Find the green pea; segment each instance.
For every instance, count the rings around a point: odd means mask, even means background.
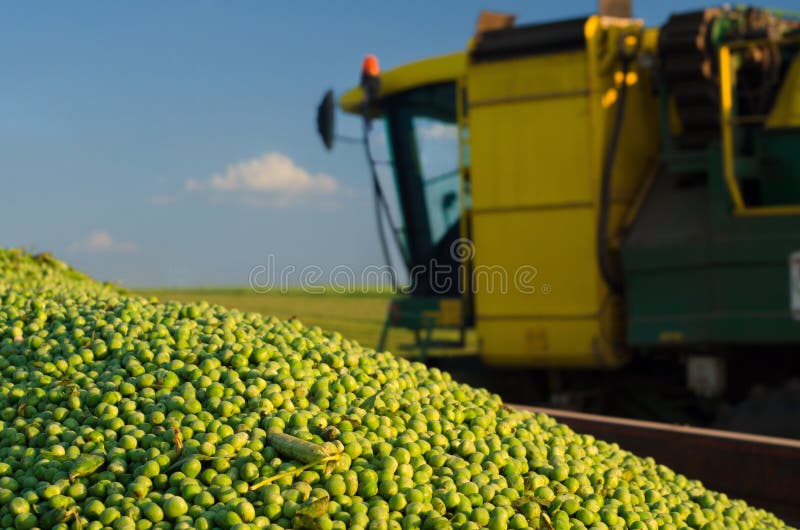
[[[163,508],[163,512],[166,517],[170,519],[175,519],[187,513],[188,509],[188,506],[186,502],[182,497],[176,496],[171,496],[164,501]]]
[[[485,526],[489,523],[490,519],[490,515],[489,511],[485,508],[480,506],[473,509],[470,515],[470,520],[476,523],[481,527]]]
[[[121,516],[121,515],[118,509],[114,507],[108,507],[101,513],[98,519],[104,526],[111,526],[113,522]]]
[[[148,501],[143,504],[141,509],[142,515],[150,521],[156,523],[162,521],[164,517],[164,513],[160,506],[154,502]]]
[[[9,502],[8,507],[9,511],[15,516],[21,514],[28,513],[30,510],[30,506],[29,502],[25,499],[21,497],[15,497]]]

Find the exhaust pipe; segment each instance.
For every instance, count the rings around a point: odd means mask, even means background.
[[[601,16],[605,16],[621,18],[632,18],[632,4],[631,0],[598,0],[598,12]]]

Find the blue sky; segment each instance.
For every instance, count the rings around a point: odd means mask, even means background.
[[[356,83],[363,54],[377,53],[384,69],[423,57],[463,49],[481,7],[517,13],[520,23],[562,18],[593,12],[595,1],[527,2],[454,0],[431,2],[216,2],[187,0],[167,2],[5,3],[0,26],[0,177],[3,191],[0,212],[0,245],[51,251],[98,278],[133,285],[246,285],[249,271],[274,254],[277,265],[363,266],[381,261],[375,230],[366,168],[360,148],[341,144],[329,154],[316,137],[313,120],[316,104],[327,87],[340,92]],[[651,25],[661,23],[670,12],[709,4],[695,1],[657,2],[634,2],[634,13]],[[339,133],[357,133],[357,120],[338,115]],[[770,5],[789,9],[795,2],[773,0]]]

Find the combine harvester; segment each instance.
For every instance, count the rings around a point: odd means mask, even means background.
[[[393,240],[412,281],[407,293],[391,301],[380,349],[391,327],[414,330],[417,354],[425,361],[432,348],[458,349],[468,332],[477,336],[477,362],[461,356],[448,368],[482,384],[493,386],[475,374],[503,368],[527,388],[546,389],[534,399],[551,402],[558,396],[570,407],[586,410],[623,410],[630,415],[676,422],[717,420],[737,402],[728,425],[778,434],[797,436],[798,396],[785,383],[798,375],[797,351],[800,346],[800,23],[796,15],[758,8],[714,8],[672,15],[662,27],[648,28],[632,17],[627,2],[601,2],[600,15],[533,25],[515,25],[514,16],[483,12],[465,51],[434,57],[380,72],[373,56],[366,59],[360,85],[339,97],[340,109],[364,117],[363,141],[372,175],[379,229],[385,257],[389,260],[387,237]],[[795,492],[800,491],[800,445],[794,441],[742,436],[555,412],[562,420],[680,466],[681,450],[694,452],[692,474],[715,486],[760,502],[795,522],[800,521]],[[368,133],[376,119],[384,123],[401,223],[396,223],[378,176]],[[794,425],[783,422],[774,407],[763,411],[746,399],[757,385],[794,397]],[[329,90],[318,109],[318,129],[327,148],[333,147],[335,99]],[[450,139],[451,171],[433,172],[430,156],[440,138]],[[508,379],[493,388],[517,400]],[[737,476],[720,470],[750,469]],[[458,340],[435,340],[444,332]]]

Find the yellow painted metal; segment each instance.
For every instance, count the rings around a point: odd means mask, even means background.
[[[800,215],[800,206],[780,205],[774,206],[765,206],[747,207],[740,211],[735,212],[737,215],[746,216],[775,216]]]
[[[466,68],[466,52],[458,52],[425,59],[385,71],[380,74],[380,86],[379,97],[384,97],[389,95],[406,91],[417,87],[444,82],[451,81],[463,76]],[[356,86],[343,94],[340,98],[340,107],[347,112],[359,114],[364,95],[360,86]]]
[[[438,327],[459,327],[463,321],[462,307],[462,303],[460,299],[444,298],[439,301],[439,309],[436,322]]]
[[[460,237],[464,242],[470,239],[471,203],[468,199],[470,195],[470,152],[468,116],[466,110],[466,72],[456,80],[456,117],[458,132],[458,160],[459,182],[459,231]],[[459,262],[459,281],[462,286],[468,285],[468,276],[472,266],[472,255],[467,255]],[[468,308],[472,307],[472,293],[470,289],[460,288],[461,300],[464,307]],[[469,44],[470,48],[474,43],[472,39]],[[460,312],[462,319],[464,312]]]
[[[586,45],[585,49],[467,64],[467,75],[471,159],[472,227],[475,249],[472,277],[475,294],[476,325],[481,355],[486,364],[504,366],[562,366],[585,367],[616,366],[625,360],[627,352],[621,347],[624,325],[619,299],[610,294],[598,271],[595,245],[599,190],[603,160],[612,127],[615,100],[620,82],[628,83],[627,104],[612,181],[609,233],[615,235],[657,156],[659,137],[657,100],[648,76],[635,66],[627,77],[619,73],[618,46],[627,39],[640,39],[638,46],[644,51],[655,51],[658,32],[641,29],[641,21],[593,16],[585,24]]]
[[[781,128],[800,127],[800,53],[794,59],[787,72],[775,101],[774,105],[765,123],[765,129]]]
[[[483,360],[489,365],[512,367],[528,366],[560,368],[578,368],[612,366],[619,364],[623,358],[609,357],[608,348],[600,344],[596,319],[578,319],[550,318],[543,315],[529,318],[493,320],[489,319],[480,322],[480,346]],[[574,345],[579,341],[588,341],[587,349],[575,350]],[[492,355],[485,355],[485,351],[491,351]]]
[[[559,208],[535,210],[519,209],[502,212],[475,213],[473,217],[473,230],[475,246],[475,260],[472,277],[479,318],[513,318],[536,315],[571,318],[592,318],[598,312],[598,276],[590,271],[596,261],[594,249],[594,211],[591,205],[573,208]]]
[[[800,215],[800,206],[794,205],[754,206],[747,206],[744,202],[735,172],[734,130],[733,128],[735,120],[733,105],[733,94],[735,77],[735,63],[732,59],[731,46],[720,46],[719,54],[720,108],[720,119],[722,150],[722,163],[724,180],[734,207],[734,214],[741,216],[763,216]]]
[[[579,96],[588,90],[585,68],[585,54],[581,51],[559,53],[559,61],[553,61],[553,55],[537,55],[492,62],[483,62],[469,65],[469,101],[470,109],[480,106],[498,103],[540,99],[554,99],[561,95],[568,96]],[[540,75],[545,68],[549,70],[547,77]]]
[[[721,46],[719,53],[720,108],[722,154],[723,160],[723,175],[736,212],[741,212],[744,208],[744,202],[735,175],[734,161],[733,128],[732,120],[733,110],[733,79],[734,79],[730,48],[726,46]]]
[[[469,113],[471,142],[473,209],[519,207],[552,204],[558,202],[588,202],[593,198],[585,180],[589,170],[589,160],[584,156],[574,156],[589,149],[590,136],[585,126],[588,113],[585,54],[581,52],[559,54],[558,61],[547,55],[470,66],[468,80]],[[525,179],[525,172],[534,169],[542,175],[560,174],[560,178],[537,178],[531,174]]]

